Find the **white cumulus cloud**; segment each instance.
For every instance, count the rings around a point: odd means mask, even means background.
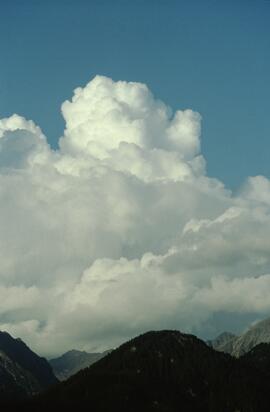
[[[0,121],[0,328],[24,339],[36,350],[44,354],[53,355],[72,348],[95,350],[109,348],[142,331],[160,328],[177,328],[201,334],[206,323],[210,324],[214,313],[233,313],[240,317],[250,314],[257,318],[269,312],[270,264],[270,181],[264,176],[249,177],[237,196],[233,196],[218,179],[209,178],[206,173],[206,163],[200,152],[200,138],[201,116],[189,109],[173,112],[169,107],[155,98],[146,85],[121,81],[117,82],[102,76],[97,76],[83,88],[77,88],[71,100],[63,103],[62,110],[66,126],[57,151],[51,150],[43,133],[33,122],[16,115]]]

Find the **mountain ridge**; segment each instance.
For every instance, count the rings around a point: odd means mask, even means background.
[[[51,367],[45,358],[40,357],[34,352],[20,339],[16,339],[14,338],[6,332],[0,331],[0,396],[1,400],[6,399],[19,399],[31,396],[41,391],[58,382],[58,381],[54,375]]]
[[[224,332],[219,335],[214,339],[206,341],[208,345],[214,348],[215,350],[231,354],[233,356],[238,358],[242,356],[252,350],[253,348],[262,343],[270,343],[270,317],[258,322],[250,326],[248,329],[238,336],[235,335],[229,332]]]
[[[233,412],[239,410],[247,412],[252,411],[266,412],[265,401],[269,401],[269,385],[265,373],[249,363],[248,359],[236,359],[227,354],[216,351],[195,336],[175,331],[164,330],[147,332],[125,343],[89,367],[77,373],[66,381],[59,384],[34,400],[33,405],[43,412],[52,406],[66,407],[71,406],[80,408],[87,407],[99,411],[141,411],[176,412],[180,409],[186,412]]]
[[[73,349],[66,352],[60,356],[56,358],[50,359],[49,362],[53,370],[56,377],[61,381],[66,379],[78,372],[80,370],[90,366],[92,364],[100,359],[110,352],[110,351],[91,353],[85,351],[81,351]]]

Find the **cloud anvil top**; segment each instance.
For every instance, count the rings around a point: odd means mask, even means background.
[[[29,341],[35,350],[53,354],[72,347],[86,348],[88,344],[100,349],[111,347],[140,332],[155,328],[179,328],[190,331],[198,330],[217,313],[237,313],[240,320],[249,314],[259,317],[270,311],[270,239],[270,181],[262,176],[250,177],[235,197],[226,189],[221,181],[207,176],[206,163],[200,151],[201,116],[190,109],[173,111],[164,103],[154,97],[146,85],[133,82],[115,81],[103,76],[95,76],[85,87],[75,89],[72,100],[63,102],[62,111],[65,122],[65,129],[57,150],[52,150],[40,128],[17,114],[0,120],[0,262],[0,328]]]

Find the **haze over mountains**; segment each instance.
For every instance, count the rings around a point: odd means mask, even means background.
[[[207,342],[213,349],[227,353],[232,353],[233,347],[233,343],[237,337],[237,336],[229,332],[223,332],[214,339],[212,340],[207,341]]]
[[[109,351],[98,353],[90,353],[83,351],[74,350],[70,350],[59,357],[49,360],[51,366],[56,377],[61,381],[66,379],[78,372],[80,370],[88,367],[106,355]]]
[[[214,340],[210,341],[210,345],[216,350],[224,352],[229,353],[233,356],[238,357],[248,352],[252,349],[257,345],[261,343],[270,343],[270,317],[251,326],[248,330],[244,332],[239,336],[229,333],[224,333],[220,335]]]

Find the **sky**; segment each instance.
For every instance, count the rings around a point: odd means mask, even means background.
[[[54,148],[63,131],[64,125],[60,110],[61,103],[72,95],[72,91],[75,87],[84,85],[97,74],[109,76],[115,80],[139,81],[147,84],[156,96],[165,101],[173,108],[190,108],[199,112],[203,116],[202,151],[207,160],[209,174],[219,178],[229,187],[236,190],[247,176],[259,174],[270,175],[268,156],[269,144],[269,126],[268,115],[270,84],[270,30],[269,26],[270,4],[265,0],[230,0],[226,1],[210,0],[194,0],[188,1],[176,0],[114,0],[79,0],[75,2],[70,0],[16,0],[8,1],[2,0],[1,5],[0,43],[1,47],[0,90],[0,112],[2,117],[17,113],[34,120],[42,129]]]
[[[270,188],[269,143],[270,1],[126,1],[12,0],[0,2],[0,38],[1,54],[0,79],[0,328],[24,339],[33,349],[47,356],[54,356],[72,348],[95,351],[110,348],[137,334],[150,329],[177,328],[207,338],[226,330],[238,333],[251,323],[270,315]]]

